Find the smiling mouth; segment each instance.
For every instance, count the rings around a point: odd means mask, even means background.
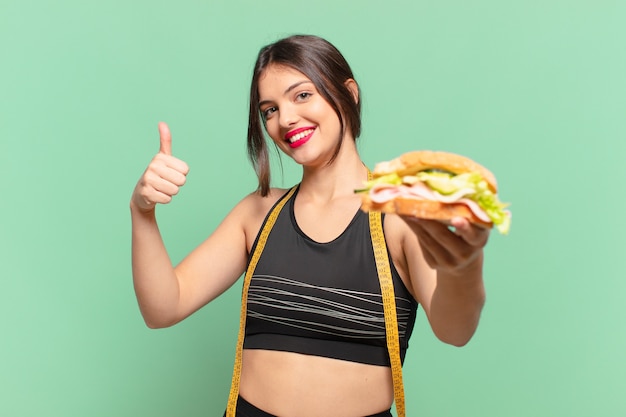
[[[315,130],[315,128],[308,128],[298,131],[297,133],[289,135],[290,134],[286,135],[286,140],[290,145],[292,147],[302,144],[308,140]]]
[[[293,135],[286,138],[286,139],[289,143],[293,143],[298,141],[311,134],[314,130],[313,128],[309,128],[307,129],[299,132]]]

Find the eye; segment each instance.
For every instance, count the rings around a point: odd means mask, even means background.
[[[308,99],[312,94],[308,92],[300,92],[296,97],[296,98],[298,101],[302,101]]]
[[[276,107],[269,107],[264,110],[262,110],[262,115],[264,120],[266,120],[270,117],[271,117],[274,112],[278,110],[277,109]]]

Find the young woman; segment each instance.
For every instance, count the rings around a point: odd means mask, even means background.
[[[271,188],[267,142],[271,142],[302,167],[302,180],[280,211],[259,258],[249,288],[237,415],[317,417],[391,416],[390,409],[394,399],[390,363],[386,348],[382,303],[367,214],[360,211],[360,197],[354,193],[368,179],[368,170],[359,157],[355,141],[360,133],[360,92],[351,70],[341,53],[328,42],[315,36],[292,36],[260,49],[251,84],[248,151],[259,179],[258,189],[240,200],[211,235],[174,268],[160,236],[155,215],[155,204],[167,204],[185,183],[188,165],[171,155],[171,134],[166,124],[160,123],[160,149],[140,179],[131,197],[133,278],[137,297],[146,324],[151,328],[166,327],[179,322],[226,291],[247,269],[261,229],[271,210],[288,190]],[[490,231],[470,225],[464,218],[452,219],[453,230],[438,222],[388,215],[382,219],[394,284],[401,355],[405,354],[419,302],[438,339],[460,347],[469,341],[476,329],[485,297],[482,276],[483,249]]]

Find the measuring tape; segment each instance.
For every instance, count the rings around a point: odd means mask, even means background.
[[[405,417],[405,402],[402,375],[402,367],[400,357],[399,340],[394,290],[382,225],[381,212],[369,212],[369,219],[370,230],[383,301],[383,307],[386,331],[387,346],[390,358],[395,402],[398,417]],[[271,211],[260,233],[244,278],[240,316],[240,321],[231,386],[226,412],[226,417],[236,417],[236,408],[239,392],[242,363],[243,344],[245,336],[246,317],[248,293],[252,276],[268,238],[270,232],[282,208],[298,187],[294,186],[279,201]]]
[[[399,339],[395,299],[395,295],[385,240],[382,225],[382,216],[380,212],[369,212],[369,218],[370,230],[383,301],[383,307],[386,331],[387,347],[390,359],[393,386],[396,409],[398,417],[405,417],[405,402],[401,360],[400,355]]]
[[[252,276],[265,245],[270,232],[281,210],[287,201],[294,193],[298,186],[294,186],[281,199],[272,210],[258,238],[257,243],[244,278],[240,316],[240,323],[233,374],[226,412],[226,417],[235,417],[236,406],[239,393],[243,346],[245,334],[246,317],[248,292]]]

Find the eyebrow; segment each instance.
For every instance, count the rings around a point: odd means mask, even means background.
[[[308,80],[308,79],[306,80],[299,81],[291,85],[287,88],[283,94],[284,95],[288,94],[291,91],[299,86],[303,84],[310,83],[312,83],[312,81]],[[263,106],[263,105],[271,102],[271,100],[264,100],[259,102],[259,107]]]

